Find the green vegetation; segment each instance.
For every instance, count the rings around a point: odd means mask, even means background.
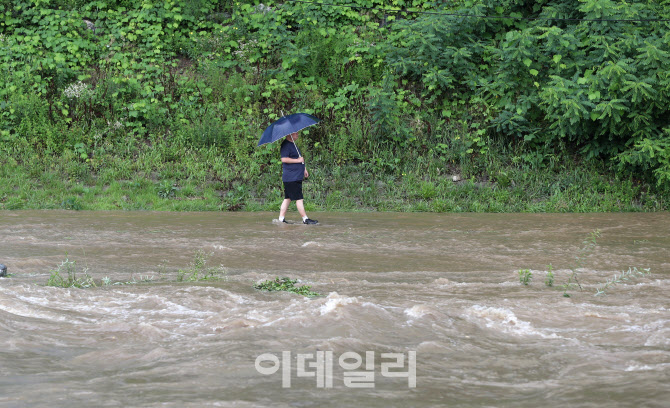
[[[575,257],[575,263],[570,267],[571,273],[567,282],[563,285],[564,291],[563,296],[566,297],[571,297],[567,292],[576,285],[580,290],[584,290],[578,280],[578,269],[583,266],[586,259],[593,251],[597,245],[597,240],[600,236],[600,231],[596,229],[590,233],[588,238],[582,242],[582,246]]]
[[[71,261],[67,258],[51,272],[48,280],[45,286],[50,286],[66,288],[88,288],[101,286],[124,285],[130,285],[163,281],[180,282],[195,282],[219,280],[224,280],[227,275],[227,270],[221,265],[214,267],[207,266],[208,260],[212,254],[207,254],[202,250],[197,250],[193,259],[187,269],[179,269],[175,278],[170,277],[164,264],[159,266],[159,279],[151,274],[135,276],[132,272],[129,281],[114,281],[107,276],[103,277],[97,285],[93,278],[88,273],[88,268],[83,271],[84,277],[77,277],[76,261]]]
[[[667,210],[670,187],[670,75],[670,2],[591,0],[455,0],[451,2],[416,0],[334,0],[322,4],[298,1],[210,0],[0,0],[0,209],[54,208],[76,210],[277,210],[282,199],[278,145],[255,147],[264,128],[283,113],[308,112],[324,120],[300,139],[312,177],[305,187],[309,210],[531,212],[644,211]]]
[[[89,276],[86,269],[83,271],[84,277],[77,277],[77,273],[75,261],[70,261],[67,257],[61,264],[56,267],[56,269],[51,270],[50,276],[45,286],[49,286],[65,288],[88,288],[97,286],[90,275]]]
[[[133,273],[129,281],[117,281],[115,282],[110,279],[112,278],[106,277],[102,278],[100,286],[123,285],[133,285],[143,283],[147,283],[154,282],[156,279],[154,275],[140,275],[136,278]]]
[[[555,278],[553,271],[553,267],[550,263],[547,267],[548,269],[546,273],[545,284],[545,285],[549,287],[553,287],[554,282]]]
[[[645,276],[650,274],[650,268],[639,270],[635,267],[633,268],[629,268],[628,271],[623,271],[618,275],[615,274],[613,278],[607,280],[596,289],[596,296],[604,295],[609,288],[618,284],[620,284],[633,278],[638,277]]]
[[[567,281],[562,285],[564,297],[572,297],[567,291],[577,288],[581,291],[584,290],[578,279],[578,270],[583,267],[588,256],[593,253],[597,245],[597,240],[601,234],[600,230],[596,229],[590,233],[588,237],[582,242],[582,245],[575,256],[575,262],[570,268],[570,274]],[[639,270],[637,267],[633,267],[612,278],[607,280],[596,288],[596,296],[604,295],[609,288],[637,277],[641,277],[651,274],[648,268]],[[522,269],[518,271],[520,283],[526,286],[530,284],[532,277],[532,272],[528,269]],[[549,287],[553,287],[555,278],[553,266],[549,263],[544,284]]]
[[[207,262],[211,254],[206,254],[204,251],[200,250],[195,253],[194,259],[187,270],[179,270],[177,276],[177,282],[192,282],[225,279],[227,272],[225,268],[221,265],[217,267],[208,267]]]
[[[254,283],[254,288],[259,290],[274,291],[285,291],[298,294],[307,297],[316,297],[321,295],[310,290],[311,286],[304,285],[300,286],[294,286],[298,281],[286,277],[280,278],[278,277],[274,280],[268,280],[255,284]]]
[[[532,278],[532,272],[528,269],[523,269],[518,271],[520,283],[524,285],[529,285]]]

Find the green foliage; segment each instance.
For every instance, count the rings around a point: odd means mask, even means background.
[[[14,77],[0,86],[0,97],[22,91],[43,98],[50,122],[83,125],[86,129],[107,127],[116,122],[140,134],[159,125],[165,126],[168,118],[174,114],[178,120],[181,116],[174,111],[184,104],[194,104],[212,92],[201,82],[191,81],[186,77],[173,75],[179,70],[175,59],[183,54],[183,47],[179,47],[184,38],[197,38],[202,29],[210,29],[212,25],[204,19],[207,12],[215,9],[217,2],[207,0],[158,2],[143,1],[128,8],[121,2],[88,1],[78,9],[64,9],[59,2],[39,1],[17,1],[9,11],[9,18],[3,27],[0,57],[3,72]],[[15,125],[21,126],[21,117],[12,117],[16,110],[6,102],[1,108],[3,116],[13,119]],[[11,137],[16,128],[3,129],[4,138]]]
[[[576,287],[583,291],[583,289],[578,279],[578,269],[582,267],[586,259],[594,250],[597,244],[597,240],[600,236],[600,231],[596,229],[589,234],[589,237],[582,242],[582,246],[575,256],[575,262],[570,269],[571,272],[567,282],[561,286],[564,288],[563,296],[568,298],[572,296],[567,291]],[[597,286],[595,295],[600,296],[606,294],[607,290],[613,286],[617,285],[638,277],[642,277],[650,274],[650,269],[640,269],[633,267],[614,276]],[[532,275],[529,269],[518,270],[520,282],[525,285],[529,285]],[[545,285],[549,287],[553,287],[555,277],[554,276],[553,266],[550,264],[546,273]]]
[[[72,210],[82,210],[82,206],[77,197],[67,197],[66,199],[62,201],[61,206],[62,208]]]
[[[254,285],[254,289],[269,291],[285,291],[298,294],[307,297],[313,297],[320,296],[320,294],[310,290],[311,286],[304,285],[300,286],[295,286],[298,281],[286,277],[280,278],[278,277],[273,280],[269,280],[255,284]]]
[[[382,142],[392,141],[397,143],[404,147],[414,140],[413,136],[407,126],[404,125],[402,113],[408,104],[403,97],[405,92],[396,90],[395,79],[392,73],[388,73],[384,77],[380,88],[372,89],[369,105],[370,117],[371,122],[378,140]]]
[[[584,0],[567,15],[569,1],[553,2],[533,16],[540,18],[526,27],[508,31],[497,47],[488,47],[492,56],[501,61],[483,81],[484,85],[478,93],[492,108],[492,127],[499,133],[522,140],[535,147],[546,146],[559,147],[565,143],[579,148],[584,157],[611,159],[623,169],[634,163],[660,184],[668,185],[663,176],[667,171],[662,161],[668,159],[662,141],[668,138],[663,129],[667,125],[668,79],[664,69],[670,56],[669,37],[657,33],[667,31],[668,22],[603,21],[616,20],[668,18],[667,10],[656,4],[637,2],[630,4],[593,0]],[[586,19],[550,25],[552,17]],[[651,144],[660,152],[656,157],[645,153]]]
[[[211,254],[207,254],[202,250],[196,251],[196,253],[188,269],[178,271],[177,280],[179,282],[193,282],[225,279],[227,272],[225,268],[221,265],[217,267],[210,267],[206,265]]]
[[[606,20],[667,19],[670,14],[660,5],[646,2],[622,3],[592,0],[577,2],[566,0],[528,3],[512,1],[500,2],[479,1],[450,14],[527,17],[532,20],[510,19],[457,18],[440,15],[425,15],[393,24],[386,46],[386,61],[428,101],[446,117],[455,115],[448,100],[454,96],[465,101],[484,105],[489,129],[514,141],[522,141],[534,149],[563,149],[567,145],[578,149],[587,159],[600,158],[611,159],[623,169],[643,169],[650,178],[667,187],[667,153],[665,149],[668,99],[668,78],[663,67],[667,66],[670,53],[670,39],[667,35],[668,21],[640,22]]]
[[[628,149],[620,154],[616,157],[622,170],[626,168],[633,170],[640,170],[644,173],[651,173],[658,186],[670,186],[670,126],[663,129],[664,133],[662,137],[646,138],[636,142]]]
[[[621,3],[592,0],[501,1],[341,0],[324,4],[246,0],[95,1],[19,0],[0,4],[0,152],[26,173],[0,188],[1,208],[39,207],[153,209],[199,208],[233,210],[271,206],[276,198],[276,152],[255,145],[262,129],[284,113],[306,111],[324,120],[304,134],[305,149],[325,167],[354,166],[345,174],[362,182],[356,191],[325,179],[319,186],[339,192],[344,208],[409,209],[413,199],[426,201],[417,209],[441,211],[496,211],[512,207],[528,211],[606,210],[663,208],[670,186],[670,134],[667,126],[669,31],[667,22],[595,21],[605,19],[668,18],[668,9],[654,2]],[[58,177],[67,186],[85,183],[90,191],[35,199],[24,186],[48,176],[54,189]],[[590,181],[560,171],[577,162],[606,199],[597,206],[584,192]],[[447,190],[440,179],[454,175],[497,189],[493,193],[465,184]],[[629,184],[615,192],[597,173]],[[341,202],[323,192],[320,204],[332,208]],[[540,204],[518,204],[522,188]],[[546,171],[546,184],[528,172]],[[416,189],[405,194],[394,189],[399,186]],[[142,180],[142,188],[129,187],[133,180]],[[108,202],[96,204],[103,190]],[[418,174],[411,183],[402,174]],[[171,181],[178,189],[161,186]]]
[[[567,291],[576,286],[582,291],[582,287],[578,279],[578,269],[583,267],[585,261],[594,250],[597,245],[597,239],[601,236],[600,230],[596,229],[589,234],[588,238],[583,241],[581,247],[575,256],[575,263],[570,267],[571,273],[567,281],[563,286],[564,290],[563,297],[570,297]]]
[[[171,181],[167,180],[162,180],[156,188],[158,196],[163,199],[172,198],[176,197],[177,187]]]
[[[49,286],[65,288],[83,288],[96,287],[97,285],[84,269],[84,277],[77,277],[77,273],[75,261],[70,261],[67,257],[61,264],[51,271],[50,276],[45,286]]]
[[[626,271],[622,271],[619,275],[615,274],[612,278],[607,280],[596,289],[596,296],[605,295],[608,289],[613,286],[623,283],[637,277],[642,277],[650,274],[650,268],[639,270],[635,267],[629,269]]]
[[[546,272],[545,285],[549,287],[553,287],[555,277],[554,276],[553,267],[550,263],[548,266],[548,271]]]
[[[532,278],[532,272],[528,269],[523,269],[518,271],[519,279],[520,283],[524,285],[529,285]]]

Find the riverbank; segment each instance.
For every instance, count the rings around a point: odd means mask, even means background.
[[[668,209],[668,199],[649,186],[630,178],[621,178],[601,164],[578,163],[568,155],[539,166],[533,166],[512,153],[496,152],[486,160],[447,161],[444,156],[406,151],[393,156],[387,151],[366,160],[337,161],[327,150],[303,140],[310,176],[304,186],[307,211],[481,212],[574,212],[663,211]],[[277,211],[283,198],[278,146],[258,148],[254,153],[230,155],[217,148],[198,148],[154,140],[148,145],[123,151],[119,145],[102,148],[92,155],[83,157],[68,149],[60,156],[20,152],[2,157],[0,169],[0,210],[35,209],[198,211]]]

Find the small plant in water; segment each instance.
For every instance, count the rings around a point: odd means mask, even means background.
[[[549,287],[552,287],[554,283],[554,278],[553,267],[550,263],[547,267],[548,269],[546,275],[545,281],[545,285]]]
[[[304,285],[300,286],[295,286],[298,281],[286,277],[280,278],[278,277],[274,280],[269,280],[255,284],[254,283],[254,288],[259,290],[274,291],[285,291],[302,295],[308,297],[313,297],[320,296],[320,294],[310,290],[311,286]]]
[[[129,281],[123,282],[116,282],[112,284],[117,285],[132,285],[142,283],[146,283],[153,282],[156,278],[152,275],[141,275],[140,274],[138,278],[135,277],[133,273],[131,273],[131,278]]]
[[[620,284],[633,278],[644,276],[650,274],[650,268],[639,270],[635,267],[633,268],[629,268],[628,271],[624,271],[619,275],[615,274],[613,278],[609,279],[599,286],[596,290],[596,296],[604,295],[609,288],[618,284]]]
[[[532,278],[532,272],[528,269],[523,269],[518,271],[520,283],[524,285],[529,285]]]
[[[84,275],[83,277],[77,277],[75,262],[66,258],[56,269],[52,270],[46,285],[49,286],[68,288],[74,287],[79,288],[97,287],[91,276],[89,276],[86,269],[83,271]]]
[[[600,236],[600,231],[597,229],[590,233],[588,237],[583,242],[582,246],[575,257],[575,263],[570,269],[571,273],[567,282],[560,286],[564,289],[563,296],[568,298],[571,297],[567,290],[578,288],[583,290],[578,278],[578,270],[583,267],[585,260],[593,251],[597,244],[597,240]],[[622,271],[620,275],[615,274],[613,278],[607,280],[596,288],[596,296],[604,295],[609,288],[616,285],[632,279],[650,274],[650,269],[639,269],[635,267],[626,271]],[[529,269],[523,269],[518,271],[520,283],[528,286],[532,278],[532,274]],[[548,264],[545,280],[545,285],[549,287],[553,287],[555,280],[553,266]]]
[[[589,237],[583,241],[583,245],[575,257],[575,264],[570,268],[572,272],[568,280],[568,282],[563,285],[564,290],[563,297],[570,297],[567,291],[576,286],[581,290],[583,289],[578,279],[577,270],[583,266],[585,260],[594,250],[597,244],[597,240],[600,236],[600,230],[596,229],[589,234]]]
[[[190,282],[198,281],[215,280],[225,279],[227,272],[225,268],[221,265],[217,267],[207,267],[208,258],[213,254],[207,254],[202,250],[196,251],[196,253],[190,267],[186,270],[178,270],[177,282],[187,281]]]
[[[163,277],[167,275],[167,266],[170,260],[164,259],[158,267],[158,273],[160,277]]]

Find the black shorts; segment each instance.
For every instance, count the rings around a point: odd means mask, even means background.
[[[290,199],[295,201],[303,199],[302,186],[302,181],[295,181],[293,182],[284,182],[284,190],[286,199]]]

